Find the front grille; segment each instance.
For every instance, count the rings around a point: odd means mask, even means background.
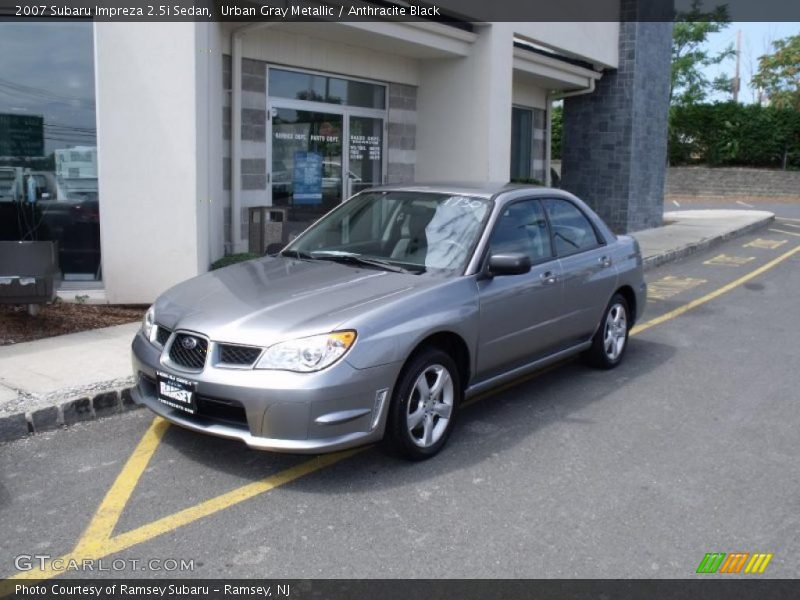
[[[261,353],[261,349],[256,347],[244,346],[225,344],[219,344],[219,362],[224,365],[241,366],[251,366],[257,359]]]
[[[164,346],[168,340],[172,332],[168,329],[159,325],[157,325],[156,337],[156,341],[162,346]]]
[[[208,341],[201,337],[189,334],[179,333],[174,338],[170,348],[169,355],[170,360],[176,364],[189,369],[200,370],[204,367],[206,360],[208,349]],[[190,340],[194,340],[194,346]]]
[[[197,409],[197,416],[230,423],[247,426],[247,422],[245,409],[240,403],[230,400],[210,397],[196,394],[195,398]]]

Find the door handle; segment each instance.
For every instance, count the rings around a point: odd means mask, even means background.
[[[543,284],[550,285],[556,283],[557,279],[556,275],[551,271],[547,271],[539,275]]]
[[[598,259],[598,263],[603,267],[607,267],[611,266],[612,262],[611,257],[610,259],[608,256],[604,256]]]

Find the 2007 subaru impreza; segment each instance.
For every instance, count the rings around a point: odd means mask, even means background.
[[[533,187],[386,186],[360,192],[322,218],[280,252],[193,278],[170,289],[148,310],[133,343],[133,366],[137,381],[134,399],[175,424],[200,432],[241,440],[256,449],[310,453],[338,450],[384,439],[390,447],[413,460],[431,457],[443,447],[451,433],[462,400],[571,355],[582,352],[590,363],[603,368],[617,367],[625,354],[629,330],[644,308],[646,291],[639,248],[633,237],[616,236],[582,201],[561,190]]]

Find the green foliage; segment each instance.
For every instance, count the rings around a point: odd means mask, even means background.
[[[800,112],[794,110],[726,102],[722,103],[673,106],[670,111],[669,148],[669,161],[671,165],[706,164],[711,166],[800,167]]]
[[[687,105],[702,102],[710,90],[731,91],[731,82],[729,78],[721,77],[710,82],[703,72],[706,67],[717,64],[734,55],[734,50],[732,46],[716,54],[710,54],[705,46],[709,35],[720,31],[727,27],[730,20],[726,5],[719,5],[712,10],[705,12],[700,9],[702,2],[698,0],[693,0],[689,11],[678,13],[673,28],[673,36],[671,70],[670,101],[671,105]]]
[[[240,253],[227,255],[219,259],[211,264],[211,270],[216,270],[234,264],[261,257],[257,254],[248,252]]]
[[[765,90],[771,105],[780,108],[791,108],[800,112],[800,35],[795,35],[784,39],[773,42],[774,53],[759,57],[759,68],[752,81],[754,85]]]
[[[552,107],[551,114],[551,158],[555,160],[561,160],[563,120],[563,105]]]

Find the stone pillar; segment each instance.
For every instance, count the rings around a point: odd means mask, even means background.
[[[647,11],[646,0],[622,0],[619,47],[619,68],[605,73],[593,93],[564,99],[564,126],[562,142],[562,172],[561,187],[575,194],[592,206],[614,231],[621,233],[659,226],[662,222],[667,152],[667,119],[668,115],[672,26],[670,21],[638,22],[636,18],[654,18]]]

